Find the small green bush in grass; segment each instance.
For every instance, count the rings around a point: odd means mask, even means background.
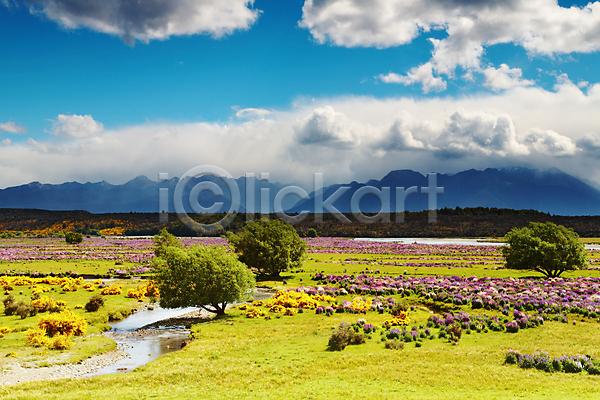
[[[403,342],[396,339],[388,341],[385,342],[385,347],[386,349],[397,350],[401,350],[404,348],[404,344]]]
[[[87,312],[95,312],[99,310],[104,305],[105,299],[101,296],[96,294],[92,296],[88,302],[84,306]]]
[[[340,351],[344,349],[347,345],[356,345],[365,343],[365,337],[363,334],[359,334],[355,332],[350,324],[341,323],[335,330],[329,340],[328,344],[330,349],[336,351]]]

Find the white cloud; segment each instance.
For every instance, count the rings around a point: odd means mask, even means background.
[[[347,149],[356,148],[361,142],[360,137],[364,128],[358,123],[350,120],[347,116],[342,113],[337,112],[330,106],[326,106],[322,108],[318,108],[295,125],[296,138],[299,144],[304,145],[314,145]]]
[[[515,127],[509,115],[495,115],[481,111],[475,112],[466,112],[461,108],[452,114],[444,127],[442,134],[435,141],[436,151],[443,157],[458,157],[471,156],[475,154],[494,155],[502,157],[528,155],[529,151],[526,146],[518,142]]]
[[[598,134],[590,134],[586,135],[582,138],[577,141],[577,147],[581,149],[584,152],[592,156],[593,157],[600,158],[600,133]]]
[[[358,46],[384,48],[398,46],[412,42],[416,37],[427,34],[433,30],[445,31],[447,37],[443,39],[429,38],[433,45],[432,57],[428,63],[435,74],[444,74],[451,77],[457,67],[477,71],[481,70],[480,61],[486,47],[503,43],[513,43],[526,49],[530,55],[552,55],[574,53],[588,53],[600,50],[600,2],[591,2],[585,7],[564,8],[559,6],[556,0],[508,0],[504,1],[492,0],[374,0],[367,2],[352,0],[305,0],[300,26],[308,29],[314,38],[321,43],[329,42],[339,46],[352,47]],[[411,82],[423,82],[413,77],[418,68],[412,70],[405,78]],[[398,79],[388,75],[392,82]]]
[[[250,108],[240,109],[234,108],[236,112],[235,116],[238,118],[247,119],[264,118],[273,113],[272,111],[264,109],[256,108]]]
[[[9,121],[5,123],[0,123],[0,132],[4,132],[18,134],[24,133],[28,130],[25,127],[18,125],[14,122],[13,121]]]
[[[382,152],[395,151],[416,150],[425,148],[424,143],[416,139],[413,135],[413,130],[420,128],[417,126],[411,126],[411,122],[407,121],[413,118],[407,115],[402,118],[395,121],[391,128],[385,134],[383,140],[376,144],[374,147],[382,151],[378,154],[382,154]]]
[[[93,136],[100,134],[104,129],[103,124],[94,120],[91,115],[69,115],[59,114],[56,120],[53,120],[53,127],[50,133],[57,136],[61,136],[73,138],[79,138]]]
[[[483,71],[485,78],[483,85],[490,88],[495,91],[511,89],[520,86],[529,86],[535,83],[534,81],[522,79],[522,71],[518,68],[509,68],[509,66],[505,64],[501,64],[500,68],[496,69],[492,67],[488,67]]]
[[[545,131],[535,128],[534,127],[526,138],[526,141],[539,153],[556,156],[571,156],[575,155],[577,148],[571,139],[552,130]]]
[[[385,83],[396,83],[406,85],[410,85],[416,83],[422,84],[424,93],[428,93],[431,91],[438,92],[446,89],[446,83],[442,78],[433,76],[433,72],[431,64],[427,63],[417,67],[412,68],[410,72],[408,72],[406,76],[399,75],[391,72],[386,75],[379,75],[378,78]]]
[[[163,40],[173,36],[201,34],[209,34],[218,38],[238,30],[248,29],[258,18],[260,11],[252,9],[253,0],[148,0],[141,1],[134,0],[21,0],[29,5],[33,13],[41,14],[69,29],[84,27],[103,33],[118,35],[127,43],[132,44],[137,40],[144,42],[155,39]]]
[[[6,138],[2,140],[0,145],[3,147],[8,146],[10,146],[12,144],[12,140],[10,138]]]
[[[435,171],[450,173],[472,168],[523,166],[542,168],[556,167],[564,171],[600,184],[600,112],[600,84],[583,89],[565,79],[558,83],[555,92],[528,85],[506,91],[454,98],[397,98],[345,97],[300,101],[288,109],[274,112],[264,119],[233,119],[224,123],[151,123],[115,129],[106,128],[99,134],[68,138],[39,134],[28,142],[15,141],[9,146],[0,148],[0,188],[35,181],[58,183],[75,180],[81,182],[106,180],[112,183],[122,183],[138,175],[156,177],[158,172],[168,172],[170,176],[180,176],[190,168],[205,164],[220,166],[236,177],[250,173],[270,172],[272,181],[310,183],[314,172],[323,172],[326,182],[364,181],[381,177],[391,170],[412,169],[423,173]]]

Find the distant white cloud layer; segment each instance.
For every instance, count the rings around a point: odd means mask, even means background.
[[[53,122],[53,135],[37,135],[26,141],[15,140],[0,147],[0,187],[6,187],[36,180],[53,183],[76,180],[81,182],[106,180],[112,183],[122,183],[138,175],[145,175],[155,179],[159,172],[168,172],[171,177],[180,176],[190,168],[205,164],[217,165],[237,177],[249,172],[270,172],[272,181],[310,183],[314,172],[323,172],[326,182],[364,181],[381,177],[391,170],[412,169],[423,173],[438,172],[450,173],[472,168],[523,166],[538,168],[556,167],[564,171],[600,184],[600,83],[581,88],[564,76],[559,76],[553,92],[533,86],[518,86],[509,91],[451,98],[396,98],[346,97],[298,101],[287,110],[275,110],[259,118],[232,120],[222,123],[149,123],[115,129],[105,128],[90,115],[59,115]]]
[[[511,43],[523,47],[531,56],[594,52],[600,50],[600,1],[592,2],[581,8],[561,8],[555,0],[479,0],[374,0],[367,2],[356,0],[305,0],[300,26],[306,28],[318,42],[347,47],[370,47],[385,48],[403,45],[411,42],[420,35],[426,35],[432,31],[445,31],[447,37],[441,39],[429,38],[433,46],[431,61],[413,69],[400,79],[393,75],[380,76],[382,81],[407,84],[422,83],[425,92],[433,90],[430,84],[436,75],[442,74],[452,77],[457,67],[481,73],[481,59],[486,47],[503,43]],[[504,86],[515,87],[510,83],[521,82],[517,71],[501,69],[487,72],[486,79],[491,88],[500,89]],[[437,89],[441,89],[441,84],[436,84]]]
[[[91,115],[69,115],[59,114],[55,121],[53,119],[53,127],[50,133],[54,135],[73,138],[79,138],[93,136],[97,135],[103,131],[104,127],[102,123],[95,121]]]
[[[16,134],[21,134],[27,132],[27,129],[24,127],[19,125],[12,121],[9,121],[4,123],[0,123],[0,132],[4,132]]]
[[[120,36],[127,43],[134,44],[135,40],[146,42],[155,39],[163,40],[173,36],[201,34],[208,34],[218,38],[238,30],[248,29],[258,18],[260,11],[252,9],[253,0],[100,0],[19,0],[29,6],[32,13],[44,15],[68,29],[75,29],[83,27],[99,32]]]
[[[522,71],[518,68],[509,68],[507,64],[502,64],[498,69],[491,67],[486,68],[483,72],[485,79],[483,85],[490,88],[495,91],[511,89],[520,86],[529,86],[535,84],[534,81],[522,79]]]

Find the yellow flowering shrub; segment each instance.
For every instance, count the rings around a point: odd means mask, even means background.
[[[74,309],[82,309],[85,307],[82,305],[76,305],[75,304]]]
[[[41,317],[38,323],[38,327],[46,332],[48,336],[52,337],[58,334],[79,336],[84,334],[87,327],[87,323],[85,319],[75,314],[71,310],[66,310],[59,313],[55,313],[44,316]]]
[[[35,347],[47,346],[50,342],[50,338],[46,334],[46,330],[39,328],[33,328],[26,331],[27,336],[26,343],[34,346]]]
[[[264,304],[264,302],[260,300],[256,301],[253,301],[252,306],[257,307],[263,306]]]
[[[266,313],[263,309],[255,307],[249,307],[245,310],[244,314],[245,314],[247,318],[258,318],[263,317],[267,314]]]
[[[237,307],[240,310],[247,310],[249,306],[247,305],[249,304],[243,304]]]
[[[123,285],[113,284],[109,286],[102,289],[100,293],[103,295],[119,295],[122,293]]]
[[[138,286],[135,288],[128,290],[127,295],[126,297],[130,298],[134,298],[137,300],[142,300],[143,298],[146,294],[146,286],[144,285],[140,285],[142,286]]]
[[[151,297],[160,297],[160,294],[157,281],[151,280],[147,282],[146,287],[146,296]]]
[[[349,306],[349,308],[350,308],[356,311],[363,312],[370,311],[372,306],[372,300],[370,299],[366,299],[358,297],[354,299],[353,300]]]
[[[269,312],[274,313],[281,313],[285,311],[286,309],[285,307],[278,304],[275,304],[269,308]]]
[[[11,332],[11,329],[8,327],[1,327],[0,330],[0,334],[7,334]]]
[[[159,290],[157,286],[157,282],[153,281],[148,281],[146,284],[138,286],[135,288],[129,290],[126,297],[134,298],[141,301],[144,296],[153,297],[159,297]]]
[[[101,285],[102,283],[102,279],[99,278],[92,283],[95,285]]]
[[[64,335],[58,334],[60,335],[55,335],[54,337],[50,338],[47,344],[47,347],[54,350],[65,350],[73,346],[73,343],[68,335]]]
[[[410,324],[410,319],[408,313],[408,312],[403,311],[398,314],[400,315],[395,316],[391,319],[383,322],[383,326],[387,327],[396,326],[406,326]]]
[[[87,282],[89,283],[86,283],[82,286],[86,291],[91,292],[95,291],[95,287],[94,284]]]
[[[32,292],[34,294],[40,294],[45,293],[50,291],[50,289],[48,287],[44,286],[39,286],[35,285],[34,287],[33,285]]]
[[[38,299],[32,301],[32,305],[36,308],[37,308],[39,312],[45,312],[49,311],[49,310],[57,307],[58,305],[54,299],[50,297],[46,296],[43,296]]]
[[[306,308],[313,309],[319,306],[318,301],[313,298],[309,295],[303,292],[288,292],[281,290],[268,301],[267,306],[271,307],[274,305],[279,305],[288,308]]]
[[[329,295],[321,294],[320,295],[316,295],[312,297],[317,301],[321,301],[329,303],[335,303],[336,301],[335,297]]]
[[[292,316],[296,315],[297,311],[297,309],[293,308],[286,308],[284,314],[284,315],[288,316]]]

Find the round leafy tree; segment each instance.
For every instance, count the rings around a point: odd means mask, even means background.
[[[220,246],[193,246],[186,248],[175,245],[170,246],[164,245],[161,250],[160,257],[154,258],[154,265],[157,270],[156,279],[160,293],[160,307],[173,308],[193,306],[202,308],[218,315],[223,315],[228,304],[238,301],[246,300],[255,285],[254,275],[238,260],[236,255],[227,253],[226,247]]]
[[[300,267],[306,255],[306,244],[300,237],[292,226],[276,219],[249,222],[238,235],[228,231],[227,238],[239,256],[240,260],[254,270],[260,275],[274,277],[279,277],[280,273],[289,269]]]
[[[66,243],[71,244],[83,243],[83,237],[81,233],[77,232],[67,232],[65,235],[65,239]]]
[[[587,264],[587,253],[577,234],[572,229],[552,223],[539,223],[531,222],[527,228],[514,228],[504,237],[508,246],[501,249],[506,260],[506,268],[513,269],[538,271],[549,277],[558,277],[565,271],[583,269]]]

